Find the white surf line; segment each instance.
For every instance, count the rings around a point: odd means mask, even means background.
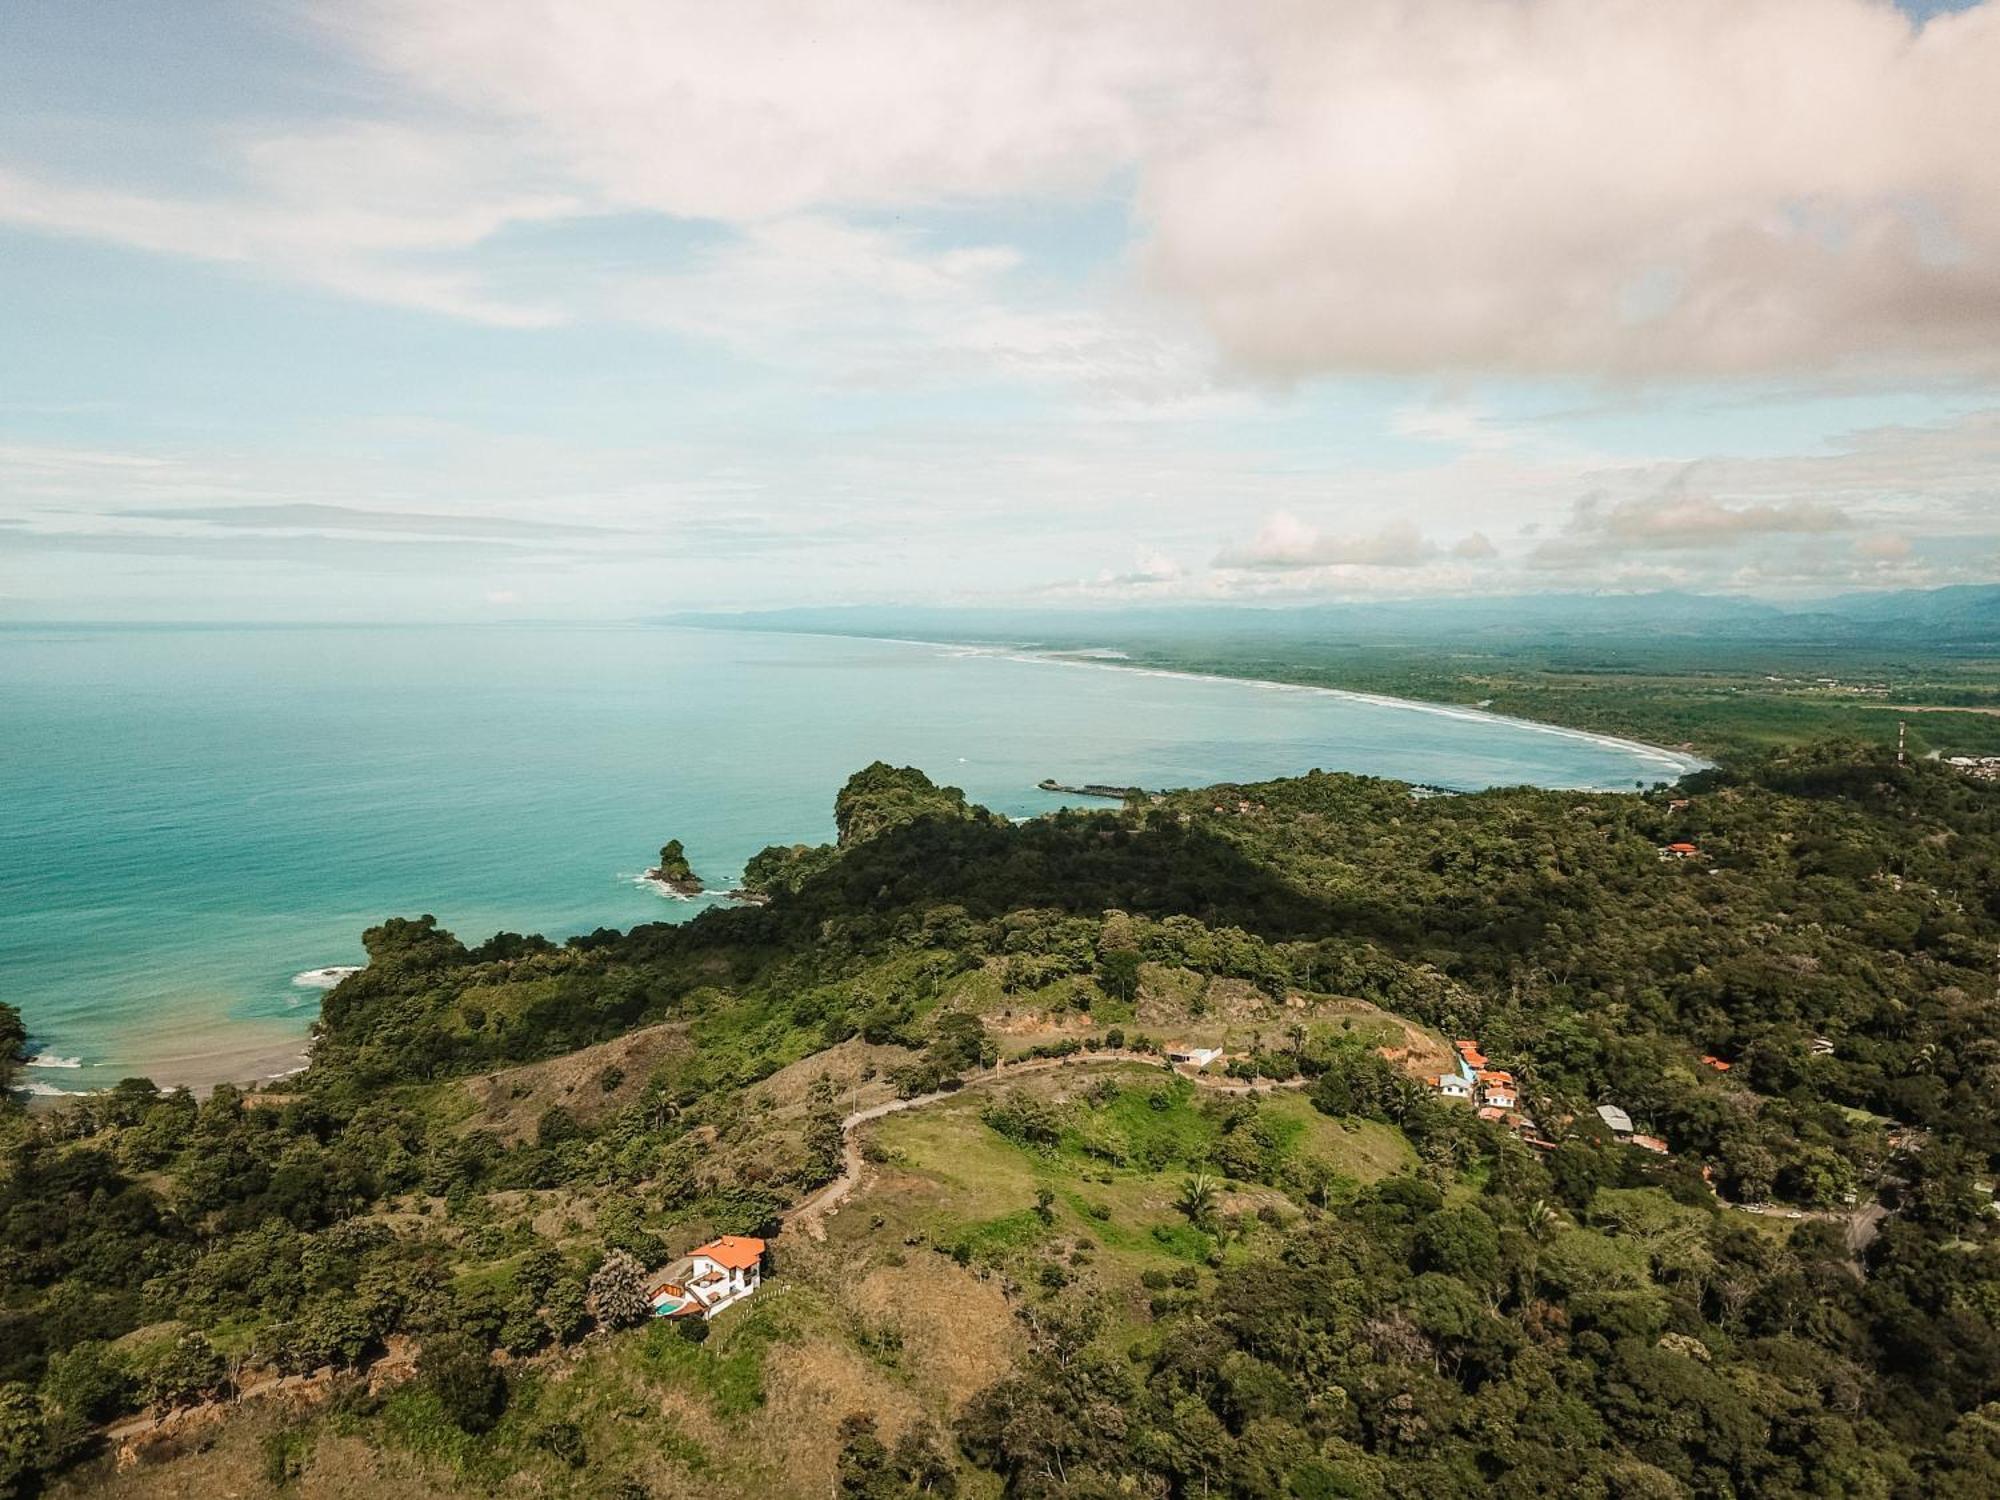
[[[1713,764],[1700,757],[1635,740],[1496,713],[1467,706],[1408,699],[1360,690],[1131,664],[1126,660],[1067,652],[1041,652],[1017,647],[973,646],[963,643],[898,641],[902,644],[930,645],[960,656],[980,656],[1023,663],[1128,673],[1133,675],[1194,681],[1283,692],[1320,695],[1385,707],[1405,709],[1457,720],[1506,726],[1628,752],[1648,763],[1673,768],[1679,775],[1710,768]]]
[[[1246,688],[1320,695],[1385,707],[1405,709],[1459,720],[1495,724],[1625,751],[1651,764],[1673,769],[1677,775],[1713,768],[1713,763],[1694,755],[1632,739],[1511,716],[1465,706],[1410,699],[1353,689],[1130,664],[1129,658],[1083,657],[1068,649],[1041,651],[1017,645],[973,643],[823,631],[743,631],[724,626],[679,627],[851,642],[861,641],[926,648],[956,657],[977,657],[1204,682]]]

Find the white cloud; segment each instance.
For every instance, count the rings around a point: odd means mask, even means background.
[[[1855,555],[1870,561],[1884,563],[1897,563],[1907,560],[1914,550],[1908,537],[1890,533],[1883,533],[1857,539],[1854,545]]]
[[[1653,497],[1623,501],[1604,508],[1591,499],[1579,503],[1570,532],[1613,545],[1664,550],[1725,547],[1753,537],[1822,533],[1846,528],[1849,519],[1835,507],[1807,502],[1729,506],[1705,495],[1690,494],[1679,481],[1668,492]]]
[[[1001,6],[882,0],[806,9],[777,0],[717,7],[688,0],[373,0],[316,12],[309,24],[370,67],[398,102],[395,117],[259,132],[219,143],[238,189],[206,199],[81,186],[27,170],[0,175],[0,220],[256,268],[349,295],[505,325],[539,326],[575,315],[575,281],[514,287],[478,252],[510,225],[634,210],[746,231],[698,264],[640,273],[604,303],[726,338],[741,336],[722,305],[685,297],[715,283],[774,295],[769,259],[810,235],[854,235],[859,211],[1038,201],[1134,183],[1150,283],[1191,307],[1230,359],[1259,377],[1359,370],[1707,374],[1848,367],[2000,369],[2000,4],[1913,24],[1885,0],[1114,0],[1085,7],[1040,0]],[[1001,302],[964,321],[949,354],[1021,379],[1145,381],[1186,392],[1188,354],[1133,319],[1047,302]],[[963,282],[981,269],[906,249],[869,268],[856,316],[881,294],[923,302],[927,275]],[[1471,408],[1410,415],[1404,433],[1488,446],[1505,440]]]
[[[1919,33],[1885,0],[1349,0],[1341,5],[1253,5],[1241,34],[1262,82],[1248,108],[1195,145],[1152,158],[1142,188],[1158,281],[1198,303],[1223,346],[1250,368],[1285,376],[1344,369],[1712,373],[1931,363],[1994,370],[2000,355],[2000,6],[1934,19]]]
[[[363,122],[237,139],[226,148],[238,179],[234,193],[197,197],[74,185],[0,165],[0,222],[200,261],[247,265],[271,276],[366,300],[507,327],[543,327],[562,316],[546,301],[513,297],[492,285],[492,276],[466,255],[509,225],[568,217],[581,207],[576,197],[536,183],[534,171],[496,140],[473,133]]]
[[[1118,0],[1086,6],[1039,0],[984,6],[916,0],[861,0],[814,8],[777,0],[715,5],[689,0],[377,0],[333,13],[325,24],[387,69],[475,114],[510,121],[564,157],[575,176],[611,202],[680,216],[742,223],[838,205],[896,206],[1093,187],[1178,128],[1175,116],[1215,91],[1218,56],[1208,45],[1212,7],[1189,0]]]
[[[1215,567],[1234,570],[1285,571],[1333,566],[1409,568],[1431,561],[1437,554],[1437,547],[1408,522],[1394,522],[1371,534],[1358,536],[1327,536],[1288,513],[1280,511],[1268,518],[1249,544],[1222,548],[1214,560]]]

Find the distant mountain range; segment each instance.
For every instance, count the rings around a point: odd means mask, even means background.
[[[1849,594],[1794,604],[1679,592],[1632,594],[1556,594],[1265,607],[1196,604],[1089,609],[863,606],[674,614],[654,623],[722,628],[1030,645],[1125,644],[1166,640],[1306,638],[1324,644],[1416,645],[1476,639],[1492,644],[1668,636],[1803,646],[1918,646],[1964,654],[2000,651],[2000,585],[1962,585],[1936,589]]]

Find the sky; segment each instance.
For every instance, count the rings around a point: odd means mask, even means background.
[[[2000,579],[2000,0],[1011,0],[680,3],[676,0],[9,1],[0,8],[0,620],[617,620],[692,610],[835,604],[1235,603],[1676,588],[1788,597]]]

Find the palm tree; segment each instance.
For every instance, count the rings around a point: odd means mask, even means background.
[[[1184,1180],[1174,1206],[1197,1228],[1206,1228],[1213,1218],[1218,1196],[1214,1182],[1204,1170]]]
[[[1537,1198],[1530,1203],[1524,1212],[1525,1225],[1530,1236],[1538,1242],[1545,1242],[1564,1226],[1564,1218],[1560,1210],[1545,1199]]]

